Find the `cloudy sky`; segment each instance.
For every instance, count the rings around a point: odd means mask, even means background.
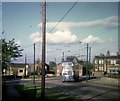
[[[63,52],[65,53],[65,57],[68,56],[74,55],[78,57],[80,59],[86,59],[86,43],[90,44],[89,45],[92,49],[92,59],[95,55],[99,55],[101,53],[107,54],[108,49],[112,55],[115,55],[118,50],[118,3],[116,2],[78,2],[71,10],[69,9],[73,6],[75,2],[49,2],[48,1],[46,9],[47,7],[46,22],[47,20],[46,27],[46,62],[53,61],[56,59],[57,62],[61,62]],[[29,62],[33,62],[33,43],[36,43],[36,59],[39,58],[41,59],[41,46],[42,34],[41,27],[42,23],[41,18],[42,17],[41,12],[42,8],[40,2],[3,2],[2,5],[2,30],[4,30],[4,33],[3,38],[5,38],[8,40],[15,38],[16,43],[17,43],[24,49],[23,53],[23,57],[17,60],[19,62],[24,62],[24,55],[27,54],[27,61]],[[69,10],[71,11],[65,16],[65,15]],[[61,18],[63,18],[62,21],[61,20],[60,22]]]

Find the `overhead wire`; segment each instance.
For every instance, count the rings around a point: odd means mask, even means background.
[[[77,0],[72,6],[65,14],[54,26],[49,32],[50,33],[54,30],[59,23],[65,18],[68,14],[75,6],[78,2],[80,0]],[[81,13],[81,15],[83,15],[87,8],[90,6],[91,2],[88,3],[88,4]],[[30,45],[23,47],[26,48],[33,46],[33,44]],[[35,42],[35,44],[36,44],[42,40],[38,40],[40,41]]]
[[[77,3],[79,0],[67,11],[69,12],[65,12],[67,13],[61,18],[57,24],[55,24],[55,25],[51,30],[50,32],[52,32],[55,28],[67,15],[73,8]],[[86,10],[90,5],[90,2],[81,13],[82,16]],[[23,48],[27,48],[33,46],[33,44],[32,44],[30,45],[29,45]],[[36,45],[39,41],[40,43],[40,40],[35,43]]]
[[[72,6],[65,14],[57,23],[56,25],[55,23],[55,25],[49,32],[49,33],[53,31],[57,25],[64,19],[67,15],[75,6],[77,4],[79,0],[77,0],[77,2],[75,2]],[[23,47],[26,48],[33,46],[33,44],[30,45]],[[39,41],[35,42],[35,44],[41,41],[40,39]]]
[[[77,2],[75,2],[72,6],[65,14],[54,26],[49,32],[50,33],[54,30],[57,25],[64,19],[67,15],[75,6],[77,4],[79,0],[77,0]],[[41,42],[39,41],[35,43]]]
[[[49,32],[50,33],[54,30],[59,23],[65,18],[68,14],[75,6],[77,4],[79,0],[77,0],[77,2],[75,2],[72,6],[65,14],[55,25]],[[25,49],[26,48],[28,48],[34,45],[32,44],[22,47]],[[34,43],[37,44],[39,41],[40,43],[40,40]]]
[[[80,14],[80,16],[82,16],[88,8],[89,7],[92,5],[92,2],[89,2],[87,6],[84,8]]]
[[[77,2],[75,2],[72,6],[65,14],[54,26],[49,32],[50,33],[54,30],[57,25],[65,18],[68,14],[75,6],[77,4],[79,0],[77,0]]]
[[[49,32],[50,33],[54,30],[59,23],[65,18],[68,14],[75,6],[79,1],[80,0],[77,0],[72,6],[65,14],[54,26]],[[83,14],[90,5],[91,2],[89,2],[89,3],[81,13],[81,16]],[[30,45],[29,45],[23,48],[27,48],[34,45],[32,44]],[[42,40],[38,40],[40,41],[35,42],[35,44],[36,44]]]

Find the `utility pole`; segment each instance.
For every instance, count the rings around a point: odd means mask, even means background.
[[[26,67],[27,59],[27,55],[25,55],[25,70],[24,75],[26,78]]]
[[[33,80],[33,84],[35,84],[35,42],[34,44],[34,75]]]
[[[55,76],[57,76],[57,69],[56,58],[54,56],[55,62]]]
[[[89,63],[91,63],[91,47],[89,47]]]
[[[87,83],[87,79],[88,71],[88,42],[87,44],[87,57],[86,64],[87,62],[86,67],[86,81]]]
[[[63,52],[62,63],[64,60],[64,52]]]
[[[2,99],[3,95],[2,93],[3,89],[2,86],[3,88],[2,83],[2,81],[4,81],[2,77],[3,77],[3,73],[2,62],[2,35],[4,32],[2,30],[2,1],[0,1],[0,11],[1,9],[0,14],[0,27],[1,25],[0,29],[2,32],[0,35],[0,73],[1,71],[0,78],[0,100],[2,101],[3,97]]]
[[[91,47],[89,47],[89,65],[91,62]],[[90,66],[89,68],[89,80],[90,78]]]
[[[41,97],[43,101],[45,100],[45,52],[46,38],[46,0],[42,0],[42,70],[41,83]]]

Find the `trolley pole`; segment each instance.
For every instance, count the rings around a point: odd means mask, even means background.
[[[42,70],[41,83],[41,97],[43,101],[45,100],[45,52],[46,38],[46,0],[42,0]]]

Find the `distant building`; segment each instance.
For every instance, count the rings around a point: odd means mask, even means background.
[[[35,64],[35,74],[36,74],[40,73],[41,65]],[[31,69],[30,70],[33,75],[34,73],[34,64],[31,64]]]
[[[118,55],[114,56],[110,55],[110,54],[108,51],[106,57],[105,55],[95,56],[94,61],[95,66],[94,71],[101,72],[114,73],[118,74],[118,72],[120,69],[120,55],[116,54]]]
[[[62,64],[60,62],[57,66],[57,76],[61,76],[62,74]]]
[[[30,68],[29,64],[26,64],[26,65],[23,63],[12,63],[7,67],[8,68],[3,70],[4,74],[2,74],[6,76],[7,75],[20,76],[24,76],[25,74],[25,66],[26,68],[26,76],[28,76],[30,72]]]

